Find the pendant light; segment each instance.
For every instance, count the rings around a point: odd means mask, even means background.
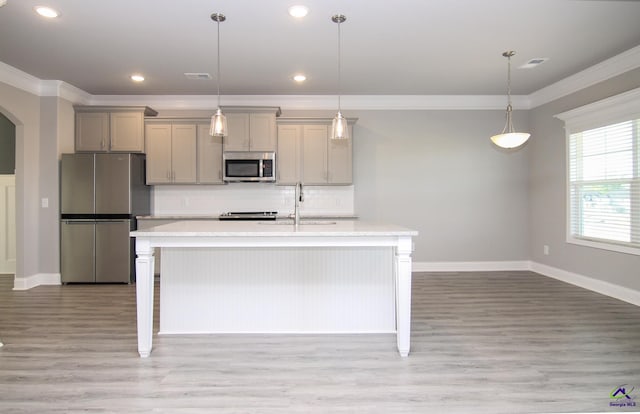
[[[217,88],[217,95],[218,99],[216,112],[211,119],[211,124],[209,134],[212,136],[223,137],[227,136],[227,121],[226,117],[222,112],[220,106],[220,23],[225,21],[226,17],[222,14],[218,13],[213,13],[210,18],[217,22],[217,72],[216,76]]]
[[[508,59],[508,80],[507,84],[508,102],[506,113],[506,124],[501,134],[494,135],[489,139],[496,145],[503,148],[515,148],[524,144],[531,135],[528,133],[519,133],[514,131],[512,120],[511,89],[511,57],[515,55],[515,51],[506,51],[501,55]]]
[[[346,20],[346,16],[340,14],[336,14],[330,19],[334,22],[338,24],[338,111],[332,122],[331,139],[349,139],[349,131],[347,121],[341,113],[340,100],[341,102],[341,37],[340,24]]]

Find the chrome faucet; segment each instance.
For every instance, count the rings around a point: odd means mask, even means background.
[[[298,227],[300,220],[300,202],[304,202],[304,199],[303,186],[301,182],[296,182],[295,192],[294,215],[294,225]]]

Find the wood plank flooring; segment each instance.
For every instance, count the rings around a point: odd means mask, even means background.
[[[529,272],[415,273],[413,286],[412,353],[406,360],[397,355],[394,335],[245,335],[155,336],[152,357],[143,360],[136,354],[135,285],[97,285],[42,286],[26,291],[12,291],[13,277],[0,277],[0,368],[0,413],[12,413],[481,413],[630,412],[611,405],[610,391],[625,383],[640,406],[640,308]]]

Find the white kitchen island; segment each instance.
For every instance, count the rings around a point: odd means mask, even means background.
[[[261,222],[225,221],[181,221],[132,232],[136,240],[138,350],[141,357],[148,357],[152,350],[154,289],[154,247],[162,248],[160,303],[160,334],[267,333],[396,333],[398,352],[405,357],[410,351],[411,271],[412,237],[417,235],[416,231],[397,226],[346,220],[303,222],[298,226],[282,221]]]

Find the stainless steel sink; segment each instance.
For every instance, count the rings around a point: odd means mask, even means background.
[[[320,220],[301,220],[299,225],[332,225],[336,224],[336,221]],[[292,225],[294,224],[292,220],[276,220],[274,221],[259,221],[258,224],[271,225]]]

